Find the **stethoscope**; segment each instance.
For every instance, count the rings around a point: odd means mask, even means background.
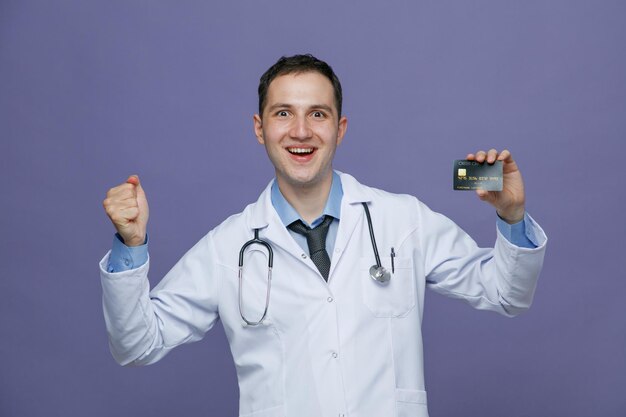
[[[254,229],[254,238],[243,244],[239,254],[238,274],[239,288],[239,309],[241,317],[246,325],[256,326],[262,323],[266,317],[268,310],[270,299],[271,284],[273,263],[273,251],[271,245],[266,241],[259,238],[259,228]],[[267,250],[268,254],[268,269],[265,308],[261,317],[258,321],[251,321],[246,318],[243,311],[243,276],[244,254],[246,249],[250,246],[256,244],[264,246]],[[391,278],[391,274],[386,268],[382,266],[374,234],[370,213],[366,203],[362,203],[367,219],[370,236],[375,258],[376,264],[371,266],[369,270],[370,277],[379,284],[387,284]]]

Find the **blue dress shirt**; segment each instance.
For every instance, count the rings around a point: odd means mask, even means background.
[[[325,207],[321,216],[314,220],[310,225],[300,217],[296,210],[289,204],[280,191],[276,180],[272,185],[271,192],[271,202],[285,227],[297,220],[301,220],[307,225],[314,228],[322,222],[325,215],[331,215],[334,219],[329,228],[326,240],[326,249],[332,260],[332,256],[341,214],[341,201],[343,197],[343,190],[340,179],[337,173],[333,171],[333,176],[331,188]],[[148,261],[148,238],[143,245],[132,247],[126,246],[120,236],[116,233],[107,267],[108,272],[121,272],[139,267]],[[501,234],[511,243],[519,247],[530,248],[538,247],[537,240],[531,229],[526,228],[526,213],[524,219],[512,225],[497,217],[497,226]],[[289,233],[303,250],[308,253],[308,248],[306,237],[288,229]]]
[[[317,218],[310,224],[303,220],[297,212],[286,200],[279,189],[277,181],[272,184],[271,193],[271,200],[272,204],[284,225],[287,226],[295,221],[300,220],[306,225],[312,228],[317,227],[323,220],[326,215],[333,217],[334,219],[330,225],[326,238],[326,251],[331,256],[331,260],[338,229],[340,219],[341,207],[341,202],[343,195],[343,190],[340,179],[337,173],[333,172],[332,184],[326,204],[321,216]],[[309,253],[307,241],[305,236],[288,229],[289,233],[305,252]]]

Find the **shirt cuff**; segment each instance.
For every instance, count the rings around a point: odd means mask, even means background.
[[[523,219],[520,222],[512,224],[507,223],[498,216],[497,221],[497,226],[500,232],[511,244],[524,248],[536,248],[539,246],[533,229],[528,227],[527,224],[531,223],[526,212]]]
[[[130,247],[125,245],[120,235],[116,233],[113,240],[112,249],[108,260],[107,271],[111,273],[121,272],[138,268],[146,263],[148,259],[148,238],[146,234],[146,239],[143,245]]]

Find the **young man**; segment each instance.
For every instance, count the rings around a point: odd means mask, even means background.
[[[498,210],[498,235],[494,249],[482,249],[449,219],[433,212],[412,196],[392,194],[361,185],[353,177],[332,170],[333,155],[346,134],[347,120],[341,113],[341,85],[330,67],[308,54],[281,59],[262,76],[259,88],[259,113],[253,117],[256,139],[264,145],[277,175],[256,202],[222,223],[198,242],[153,290],[149,292],[146,238],[148,203],[137,176],[110,190],[103,204],[118,233],[112,251],[100,262],[105,316],[113,356],[121,364],[149,364],[157,361],[177,345],[201,339],[219,318],[225,329],[235,362],[240,388],[240,415],[261,417],[428,416],[423,371],[421,324],[425,286],[475,306],[512,316],[530,307],[545,248],[546,235],[525,212],[523,179],[509,151],[470,154],[467,158],[489,163],[500,160],[504,163],[504,189],[500,192],[479,192],[479,196]],[[384,272],[371,265],[378,264],[388,271]]]

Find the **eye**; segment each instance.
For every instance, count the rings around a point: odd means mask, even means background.
[[[314,111],[312,114],[313,117],[316,118],[324,118],[326,114],[321,111]]]
[[[287,111],[283,110],[280,110],[275,114],[279,117],[287,117],[289,115]]]

